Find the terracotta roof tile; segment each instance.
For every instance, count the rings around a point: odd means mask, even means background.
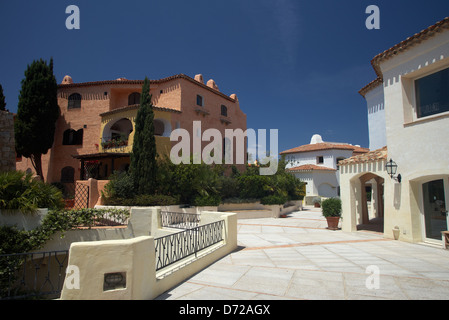
[[[323,143],[311,144],[301,146],[281,152],[280,155],[286,154],[306,152],[322,150],[333,150],[331,149],[340,150],[351,150],[355,153],[365,153],[369,151],[369,149],[356,146],[348,144],[340,144],[324,142]]]
[[[367,92],[378,85],[383,82],[383,75],[380,68],[380,63],[392,57],[405,51],[427,39],[434,36],[439,33],[449,28],[449,17],[447,17],[442,20],[418,33],[411,36],[392,47],[377,55],[372,59],[371,63],[378,77],[378,78],[373,81],[369,84],[360,90],[359,93],[364,96]]]
[[[429,38],[444,30],[445,29],[449,29],[449,17],[446,18],[429,27],[397,44],[389,49],[375,56],[372,60],[372,64],[378,76],[382,78],[382,74],[379,67],[379,62],[383,61],[392,57],[396,55]]]
[[[292,172],[303,171],[315,171],[313,170],[322,171],[335,171],[337,170],[332,168],[320,166],[309,164],[305,164],[307,165],[302,165],[300,166],[287,169],[287,170]]]
[[[94,86],[103,85],[143,85],[144,80],[129,80],[124,78],[120,78],[115,80],[108,80],[88,82],[78,83],[66,83],[58,85],[58,89],[70,88],[77,87]],[[202,87],[221,96],[229,101],[236,102],[236,96],[232,97],[228,96],[221,92],[209,87],[203,83],[200,82],[184,74],[175,75],[157,80],[150,80],[150,84],[158,84],[168,82],[177,79],[184,79]]]
[[[360,90],[359,93],[361,95],[364,97],[365,97],[366,93],[370,91],[378,86],[382,85],[383,83],[383,79],[380,77],[378,77]]]
[[[344,165],[362,163],[376,161],[382,160],[386,160],[387,158],[387,147],[383,147],[383,148],[372,151],[369,152],[364,154],[358,155],[339,161],[338,165]]]
[[[124,111],[133,110],[138,110],[140,106],[139,104],[135,105],[132,105],[119,108],[105,112],[100,114],[102,117],[110,115]],[[182,111],[168,107],[163,107],[153,106],[153,109],[163,111],[173,112],[178,113],[182,113]]]

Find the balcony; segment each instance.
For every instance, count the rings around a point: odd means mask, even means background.
[[[102,151],[104,152],[123,153],[130,153],[132,149],[132,144],[128,146],[128,137],[124,136],[122,136],[117,138],[105,139],[105,141],[101,142]]]

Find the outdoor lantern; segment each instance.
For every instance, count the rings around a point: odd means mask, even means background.
[[[395,176],[397,171],[397,167],[398,167],[396,163],[391,159],[390,160],[390,161],[386,163],[386,165],[385,167],[387,172],[390,176],[393,180],[394,179],[400,183],[401,183],[401,175]]]

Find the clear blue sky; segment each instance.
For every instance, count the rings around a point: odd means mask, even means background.
[[[157,79],[181,73],[192,76],[201,72],[206,80],[213,78],[222,92],[228,94],[236,93],[248,120],[248,129],[279,129],[279,152],[310,142],[311,135],[320,133],[325,141],[347,142],[369,147],[366,102],[357,92],[376,77],[370,63],[374,56],[449,15],[449,0],[395,0],[391,1],[333,0],[302,1],[298,0],[219,0],[109,1],[49,1],[0,0],[0,83],[3,87],[8,109],[16,113],[19,92],[25,69],[34,59],[54,60],[54,69],[58,84],[67,73],[77,82],[108,80],[124,77],[130,79]],[[68,30],[65,26],[67,5],[75,4],[80,8],[81,30]],[[365,28],[366,7],[372,4],[380,6],[380,30],[369,30]]]

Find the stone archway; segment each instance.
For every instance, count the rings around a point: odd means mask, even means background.
[[[108,122],[105,126],[103,130],[102,137],[102,141],[103,143],[114,140],[126,141],[126,146],[130,136],[134,129],[132,121],[127,118],[118,118],[120,119],[115,119]]]
[[[385,165],[387,157],[387,147],[372,151],[365,154],[354,156],[339,162],[340,170],[340,179],[342,206],[342,227],[343,231],[353,232],[359,230],[370,230],[382,232],[384,225],[383,221],[384,213],[384,183],[389,177],[385,170]],[[371,187],[372,193],[370,208],[368,208],[366,185]]]
[[[358,178],[360,183],[360,208],[361,208],[359,224],[357,226],[357,230],[367,230],[383,232],[384,218],[384,178],[369,172],[362,175]],[[367,189],[368,185],[371,188],[370,197],[367,196]]]

